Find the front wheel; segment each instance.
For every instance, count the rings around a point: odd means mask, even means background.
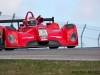
[[[60,47],[49,47],[49,49],[58,49]]]
[[[67,46],[67,48],[75,48],[75,46]]]
[[[15,49],[13,48],[5,48],[6,51],[13,51]]]

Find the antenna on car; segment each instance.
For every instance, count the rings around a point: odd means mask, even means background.
[[[40,17],[42,16],[40,14],[36,19],[36,20]]]

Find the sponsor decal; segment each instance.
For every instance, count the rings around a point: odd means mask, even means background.
[[[48,40],[47,37],[48,36],[41,36],[41,40]]]
[[[45,29],[40,29],[42,30],[38,30],[39,34],[39,36],[48,36],[47,30]]]
[[[61,36],[51,36],[49,37],[61,38],[63,37]]]
[[[27,39],[35,38],[32,36],[30,37],[22,37],[22,39],[24,39],[29,38]]]
[[[60,30],[51,30],[54,32],[58,32],[62,30]]]

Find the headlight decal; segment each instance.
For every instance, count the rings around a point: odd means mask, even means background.
[[[11,34],[9,34],[8,37],[9,42],[11,43],[15,43],[16,41],[15,37]]]
[[[76,41],[76,33],[72,33],[71,38],[70,38],[72,42]]]

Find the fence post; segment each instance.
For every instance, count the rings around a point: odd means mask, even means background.
[[[83,43],[82,39],[84,31],[86,27],[86,24],[85,24],[81,34],[81,49],[83,47]]]
[[[99,46],[99,42],[100,38],[100,34],[99,32],[98,41],[98,48]]]
[[[12,21],[15,17],[15,14],[14,12],[12,19]]]
[[[0,17],[2,13],[3,12],[0,12]]]
[[[67,21],[67,23],[68,25],[69,21]]]
[[[12,17],[12,20],[14,20],[15,16],[15,12]],[[11,26],[14,27],[13,24],[13,22],[11,22]]]

